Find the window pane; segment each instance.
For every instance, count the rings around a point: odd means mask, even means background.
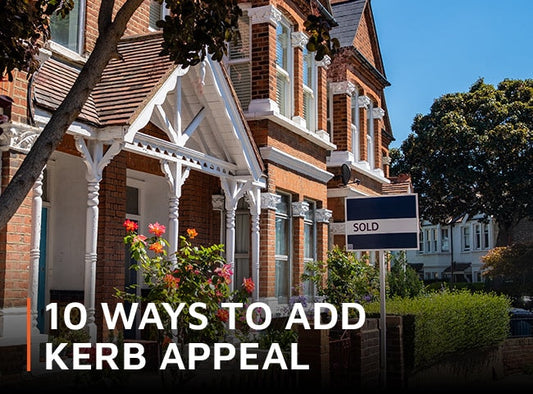
[[[152,0],[150,4],[149,17],[149,27],[153,29],[157,29],[159,28],[155,25],[157,21],[162,19],[162,7],[164,6],[156,1]]]
[[[288,253],[288,221],[289,220],[277,217],[276,220],[276,255],[282,255],[286,256]]]
[[[79,35],[80,23],[80,5],[79,7],[80,0],[74,0],[74,7],[67,16],[63,18],[54,14],[50,19],[51,39],[55,42],[73,51],[78,52],[80,51]]]
[[[304,258],[307,259],[315,259],[315,248],[314,235],[313,226],[312,224],[308,224],[306,223],[304,227]]]
[[[276,260],[276,269],[275,290],[275,294],[279,302],[284,302],[284,303],[288,302],[289,290],[289,284],[288,286],[289,278],[289,272],[288,268],[289,266],[287,261],[281,260]]]
[[[276,30],[277,37],[276,38],[276,62],[278,66],[287,71],[288,69],[288,58],[289,38],[290,33],[288,27],[282,24],[278,24]]]
[[[441,232],[441,250],[444,251],[449,251],[449,240],[448,229],[442,229]]]
[[[126,213],[129,214],[135,215],[139,215],[139,189],[132,187],[127,187],[126,190]]]

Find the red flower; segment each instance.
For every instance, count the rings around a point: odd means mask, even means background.
[[[128,232],[132,232],[137,230],[138,228],[138,224],[135,222],[128,219],[124,221],[123,226],[126,230]]]
[[[225,309],[219,309],[216,313],[216,315],[220,321],[225,322],[227,322],[229,319],[229,311]]]
[[[222,268],[216,268],[214,271],[216,274],[224,278],[227,284],[231,283],[231,278],[233,274],[233,272],[231,268],[231,264],[224,264]]]
[[[156,242],[152,244],[151,244],[149,248],[151,250],[158,254],[163,252],[164,249],[162,244],[160,242]]]
[[[158,237],[165,233],[166,229],[164,225],[162,225],[157,222],[156,223],[150,224],[149,223],[148,229],[149,227],[149,232],[153,234]]]
[[[255,285],[252,279],[253,278],[244,278],[243,281],[243,286],[246,291],[250,294],[254,291]]]
[[[177,289],[179,286],[180,278],[174,277],[174,276],[170,274],[166,274],[163,280],[168,288],[172,288]]]
[[[146,236],[142,235],[138,235],[134,237],[132,241],[133,244],[141,242],[140,243],[146,244],[145,239],[146,241]]]
[[[194,228],[192,229],[188,228],[190,229],[187,229],[187,233],[189,237],[189,238],[194,239],[198,234],[196,230]]]

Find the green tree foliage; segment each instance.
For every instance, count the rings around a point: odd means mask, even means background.
[[[389,156],[391,161],[390,170],[390,176],[399,176],[400,174],[409,173],[409,169],[405,165],[405,161],[401,149],[397,148],[391,148],[389,151]]]
[[[84,104],[100,79],[104,69],[112,58],[119,57],[117,46],[125,31],[129,21],[144,0],[126,0],[119,3],[113,0],[100,1],[98,20],[98,35],[94,48],[79,74],[78,78],[33,145],[29,153],[9,184],[0,196],[0,229],[4,227],[16,211],[37,179],[52,153],[60,143],[66,130],[79,115]],[[226,43],[238,38],[238,18],[242,13],[237,0],[157,0],[171,11],[169,16],[157,23],[163,30],[164,41],[161,53],[183,67],[194,65],[203,60],[207,54],[220,61],[227,49]],[[64,16],[73,8],[74,0],[0,0],[0,77],[7,75],[12,79],[14,69],[27,72],[29,76],[36,71],[39,65],[37,58],[40,48],[50,37],[50,16],[54,14]],[[338,47],[338,40],[331,38],[329,34],[332,23],[329,16],[321,12],[317,2],[313,0],[307,3],[309,16],[305,24],[305,29],[310,38],[308,49],[315,52],[318,61],[326,55],[333,55]]]
[[[408,297],[406,298],[415,297],[424,293],[424,284],[415,270],[408,264],[405,252],[401,251],[399,254],[392,256],[391,263],[391,269],[387,276],[388,288],[390,297]]]
[[[482,257],[483,267],[483,275],[489,279],[490,284],[494,289],[505,293],[513,297],[519,297],[523,295],[533,295],[533,243],[526,244],[522,243],[516,243],[509,246],[492,248],[486,255]]]
[[[521,219],[532,216],[531,191],[533,187],[533,80],[504,80],[495,87],[480,79],[473,84],[468,92],[447,94],[435,100],[428,115],[416,115],[412,127],[413,131],[401,145],[402,156],[400,165],[408,169],[412,179],[414,190],[419,194],[420,216],[435,223],[445,223],[448,218],[467,213],[472,215],[480,213],[493,216],[499,225],[498,245],[508,245],[511,241],[512,229]]]

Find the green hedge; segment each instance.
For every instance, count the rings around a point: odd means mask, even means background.
[[[457,290],[431,294],[414,298],[399,298],[387,300],[386,309],[388,314],[405,316],[404,322],[404,342],[407,359],[407,366],[416,369],[423,368],[435,363],[443,357],[451,353],[481,348],[499,343],[507,337],[509,330],[509,315],[510,301],[507,297],[485,293],[472,293],[466,290]],[[373,303],[365,306],[366,313],[370,315],[379,313],[379,303]]]

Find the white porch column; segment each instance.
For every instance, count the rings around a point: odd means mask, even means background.
[[[190,167],[184,167],[181,163],[162,160],[161,163],[161,168],[169,185],[169,224],[168,228],[169,254],[170,260],[174,263],[176,262],[176,258],[175,254],[179,247],[178,241],[179,221],[179,199],[181,196],[182,187],[190,172]]]
[[[259,299],[259,284],[260,262],[259,263],[260,255],[260,228],[259,219],[261,207],[261,194],[259,186],[253,186],[247,193],[249,206],[251,217],[251,252],[252,274],[252,278],[255,284],[255,288],[253,294],[253,300],[256,301]]]
[[[85,258],[84,297],[84,304],[87,310],[88,316],[87,325],[92,344],[95,343],[97,338],[97,329],[95,321],[95,311],[96,307],[95,302],[96,274],[97,250],[99,207],[99,189],[102,178],[103,170],[115,155],[122,149],[123,141],[114,141],[104,153],[104,143],[101,141],[90,140],[86,141],[81,137],[75,137],[76,147],[81,154],[87,169],[86,177],[88,184],[88,193],[86,223]]]
[[[33,187],[32,212],[32,224],[30,258],[29,285],[28,296],[31,300],[31,331],[32,335],[36,335],[40,334],[37,324],[38,310],[39,263],[40,255],[41,226],[42,220],[42,216],[43,172],[41,172]]]
[[[225,194],[226,226],[226,236],[225,251],[226,263],[230,265],[233,272],[235,268],[235,228],[236,208],[239,200],[246,191],[250,184],[244,181],[226,178],[221,178],[221,184]],[[235,288],[234,279],[234,275],[233,273],[230,288],[232,292]]]

